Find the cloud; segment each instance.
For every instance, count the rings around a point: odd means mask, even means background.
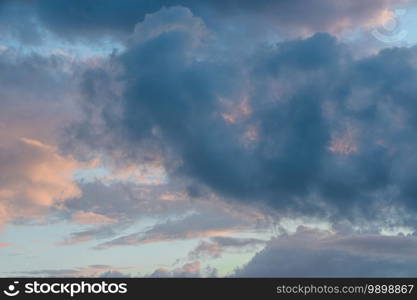
[[[13,221],[24,218],[34,219],[43,217],[53,210],[59,210],[65,201],[82,195],[78,185],[73,176],[79,167],[87,169],[92,166],[86,159],[82,161],[72,153],[60,147],[63,137],[63,129],[76,119],[79,111],[75,103],[80,99],[74,74],[79,70],[78,59],[73,60],[65,55],[42,52],[30,52],[23,48],[5,47],[0,52],[0,78],[3,87],[0,92],[0,97],[2,101],[2,108],[0,112],[0,162],[4,171],[0,179],[0,222]]]
[[[134,25],[144,17],[146,13],[151,13],[161,8],[161,1],[146,1],[124,0],[117,7],[113,1],[103,0],[99,5],[94,1],[77,1],[68,2],[67,1],[34,1],[35,10],[41,22],[52,30],[64,36],[73,38],[78,36],[91,37],[104,34],[116,35],[131,31]],[[68,12],[62,15],[63,10]]]
[[[198,246],[193,250],[188,255],[190,259],[197,259],[205,256],[215,258],[219,258],[223,252],[224,251],[221,246],[216,243],[212,243],[205,241],[201,241]]]
[[[234,276],[243,277],[402,277],[415,276],[417,261],[415,257],[417,239],[413,236],[384,236],[376,234],[366,234],[362,235],[356,234],[346,235],[335,232],[317,230],[305,227],[299,227],[295,233],[282,235],[270,240],[265,249],[256,254],[249,263],[236,271]]]
[[[415,210],[413,198],[414,156],[408,149],[415,147],[413,114],[415,87],[410,84],[417,74],[414,62],[417,48],[400,48],[386,49],[370,57],[355,58],[347,46],[328,34],[317,34],[309,38],[292,40],[260,48],[251,55],[224,62],[215,52],[210,52],[212,45],[196,19],[186,8],[169,8],[146,17],[137,27],[145,31],[152,27],[152,34],[146,34],[139,40],[132,39],[126,50],[111,59],[115,70],[92,70],[88,75],[89,92],[85,94],[90,110],[94,110],[101,91],[99,87],[116,73],[122,90],[114,99],[102,102],[100,108],[104,122],[103,130],[112,143],[104,141],[100,149],[117,149],[135,162],[142,152],[157,153],[169,177],[187,180],[196,186],[203,186],[220,197],[240,203],[262,203],[274,208],[283,215],[310,216],[332,219],[345,218],[361,222],[369,221],[413,226],[415,218],[407,209]],[[80,125],[81,130],[87,130],[91,126],[87,122]],[[182,24],[195,24],[191,29]],[[399,217],[386,218],[388,214]]]
[[[75,245],[81,243],[88,242],[93,240],[107,238],[112,236],[116,234],[115,228],[111,226],[107,225],[81,231],[71,233],[70,236],[66,238],[62,241],[58,243],[58,245],[65,246]]]
[[[79,198],[75,198],[70,200],[65,203],[65,208],[68,213],[76,215],[83,211],[103,216],[114,221],[127,223],[132,222],[143,216],[166,216],[172,214],[178,214],[192,208],[189,199],[185,197],[177,201],[173,201],[161,200],[160,198],[173,188],[176,193],[178,189],[170,185],[152,186],[138,186],[134,183],[130,182],[115,182],[106,184],[98,180],[90,183],[81,183],[80,186],[83,195]],[[73,217],[68,216],[71,220]]]
[[[173,7],[168,9],[163,7],[157,13],[151,14],[147,14],[142,22],[137,23],[134,28],[134,32],[130,38],[130,42],[137,44],[150,40],[165,33],[175,31],[183,31],[185,32],[189,31],[191,35],[196,35],[196,42],[198,42],[200,37],[207,34],[204,22],[199,18],[194,16],[189,9],[182,7]]]
[[[209,234],[214,234],[220,230],[231,232],[238,230],[263,230],[269,228],[270,222],[261,208],[233,203],[226,202],[213,195],[205,193],[201,195],[193,188],[189,189],[183,181],[170,180],[169,182],[159,185],[139,185],[133,182],[118,182],[105,183],[98,181],[87,183],[78,183],[83,195],[79,197],[65,201],[61,210],[56,210],[54,214],[57,218],[92,227],[85,230],[73,232],[59,244],[69,245],[111,238],[112,240],[100,244],[97,248],[102,248],[119,245],[142,244],[146,242],[153,242],[188,239]],[[142,229],[138,232],[135,228],[140,225],[137,221],[146,218],[151,218],[157,221],[155,228]],[[137,233],[126,236],[121,232],[130,228]],[[214,220],[218,224],[210,224]],[[186,226],[192,226],[192,231]]]
[[[50,207],[59,207],[65,200],[80,196],[80,191],[76,183],[73,181],[72,174],[80,165],[77,161],[70,157],[62,156],[56,148],[36,140],[25,138],[16,139],[2,134],[1,139],[2,143],[0,149],[0,163],[2,167],[2,173],[0,176],[0,223],[4,223],[11,220],[19,218],[36,218],[45,215]]]
[[[89,212],[79,211],[75,213],[74,213],[72,217],[72,219],[74,223],[83,224],[105,224],[112,223],[115,221],[114,220],[103,215],[98,214],[93,212]]]
[[[75,95],[76,85],[72,73],[76,68],[69,59],[60,55],[50,55],[46,53],[29,53],[24,50],[5,46],[0,52],[0,72],[2,108],[0,112],[0,162],[3,171],[0,177],[0,223],[27,218],[31,219],[45,217],[50,210],[59,208],[62,203],[69,199],[80,196],[81,192],[73,177],[74,172],[81,167],[89,168],[89,163],[80,161],[71,154],[63,151],[58,146],[62,134],[61,130],[77,117],[73,115],[77,110],[74,102],[78,99]]]
[[[177,277],[175,278],[182,277],[189,277],[193,278],[201,276],[200,271],[201,265],[199,261],[195,261],[190,263],[185,264],[181,267],[171,270],[163,268],[160,268],[156,270],[147,277]]]
[[[73,59],[62,55],[47,53],[28,52],[24,49],[11,47],[5,47],[4,51],[0,51],[0,78],[3,87],[0,92],[0,96],[2,100],[2,109],[0,113],[0,133],[20,137],[25,137],[56,145],[62,136],[62,130],[78,118],[79,110],[76,103],[80,99],[75,72],[83,72],[77,59]]]
[[[35,14],[34,15],[32,6],[27,4],[23,1],[15,1],[5,0],[0,3],[0,16],[3,21],[0,25],[1,41],[16,40],[25,44],[33,46],[39,45],[43,42],[42,33]],[[16,18],[16,15],[20,16],[22,18]]]
[[[21,273],[27,276],[54,277],[104,277],[130,277],[130,273],[122,273],[131,268],[129,267],[118,267],[107,265],[91,265],[86,267],[73,268],[69,269],[48,269],[42,270],[28,271]]]
[[[253,230],[256,226],[252,220],[245,220],[227,213],[219,211],[210,211],[206,210],[186,216],[182,218],[159,223],[144,231],[119,237],[115,239],[100,244],[94,248],[101,250],[117,246],[138,245],[161,242],[168,242],[178,240],[194,239],[220,235],[227,235],[236,232],[246,230]]]
[[[98,277],[105,278],[126,278],[131,276],[128,274],[117,271],[110,270],[108,271],[103,273],[98,276]]]
[[[84,1],[78,0],[69,2],[48,0],[44,1],[33,1],[34,15],[43,26],[65,38],[94,38],[106,36],[118,37],[125,37],[131,33],[136,23],[141,22],[148,16],[155,13],[164,7],[182,6],[186,7],[213,27],[224,32],[224,27],[234,23],[234,35],[245,33],[256,37],[255,33],[262,34],[266,31],[271,32],[278,32],[283,35],[296,36],[324,31],[329,32],[338,32],[342,30],[384,23],[391,17],[390,9],[409,1],[388,0],[370,1],[351,1],[315,0],[306,2],[301,0],[290,0],[274,1],[262,0],[255,3],[251,1],[236,1],[232,0],[222,1],[160,0],[156,1],[136,0],[124,0],[115,5],[114,1],[104,0],[98,6],[93,0]],[[243,33],[238,33],[240,29]]]
[[[169,276],[200,276],[210,272],[201,269],[200,259],[220,257],[224,253],[254,250],[265,241],[230,237],[237,232],[264,230],[269,226],[267,215],[290,218],[314,217],[333,223],[347,220],[361,227],[416,227],[416,112],[417,48],[390,48],[366,57],[337,38],[351,30],[363,29],[385,23],[392,17],[391,9],[408,1],[347,1],[338,0],[228,1],[132,1],[90,1],[0,1],[0,17],[6,21],[0,27],[0,73],[2,108],[0,112],[0,224],[44,217],[49,214],[81,226],[57,244],[67,246],[82,243],[96,244],[95,249],[181,240],[204,239],[188,256],[193,262],[177,268],[154,271]],[[300,229],[296,234],[277,237],[237,274],[309,274],[301,262],[319,274],[413,275],[414,237],[388,237],[375,234],[346,234]],[[40,270],[45,274],[114,276],[123,275],[122,271],[92,265],[92,269]],[[93,52],[102,56],[88,60],[75,58],[64,49],[52,49],[50,45],[64,46],[77,40],[77,53]],[[134,228],[143,217],[153,217],[158,223],[143,230]],[[116,48],[108,58],[96,43],[97,39]],[[91,164],[82,163],[98,156],[100,165],[89,173]],[[279,270],[269,263],[276,252],[280,260]],[[350,268],[340,268],[339,261],[345,262]],[[356,260],[368,268],[351,264]],[[36,52],[26,45],[37,45]]]
[[[240,238],[221,236],[211,237],[209,241],[201,241],[197,247],[191,251],[188,255],[189,258],[194,260],[204,258],[219,258],[224,252],[243,251],[254,251],[258,245],[263,245],[267,242],[264,240],[253,238]]]

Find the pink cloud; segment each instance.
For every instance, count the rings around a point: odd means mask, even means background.
[[[355,141],[352,130],[348,130],[345,134],[333,137],[330,143],[330,145],[328,149],[332,152],[343,155],[349,155],[358,152],[358,147]]]
[[[79,224],[108,224],[113,223],[116,221],[115,220],[106,216],[92,212],[88,212],[80,211],[73,214],[72,219],[73,222]]]
[[[68,199],[81,196],[81,192],[73,178],[74,171],[82,165],[71,157],[60,154],[57,148],[51,145],[45,144],[38,140],[26,138],[14,138],[10,136],[0,135],[1,146],[0,147],[0,163],[2,167],[2,171],[0,175],[0,224],[16,218],[38,218],[44,216],[50,207],[59,207],[62,202]]]

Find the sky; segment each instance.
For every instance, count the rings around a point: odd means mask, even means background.
[[[239,0],[99,0],[1,0],[0,5],[0,277],[416,277],[417,273],[417,17],[417,2],[412,0]]]

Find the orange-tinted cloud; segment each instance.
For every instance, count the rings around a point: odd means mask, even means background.
[[[2,167],[2,171],[0,175],[0,224],[18,218],[37,218],[44,215],[50,207],[57,207],[64,201],[81,195],[80,190],[72,177],[73,173],[81,164],[71,157],[67,156],[61,155],[56,147],[45,144],[37,140],[26,138],[15,138],[8,136],[0,135],[0,163]]]

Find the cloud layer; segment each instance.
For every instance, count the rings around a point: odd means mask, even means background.
[[[369,29],[382,25],[393,26],[395,9],[406,7],[412,11],[411,1],[384,0],[374,1],[310,0],[252,1],[130,0],[112,1],[73,0],[0,1],[0,70],[0,225],[7,230],[0,246],[11,260],[6,262],[9,272],[20,243],[41,257],[42,267],[21,274],[53,276],[124,276],[129,268],[114,267],[122,259],[151,258],[143,273],[157,277],[214,277],[219,269],[224,275],[233,267],[225,260],[234,255],[241,264],[264,246],[247,264],[235,271],[235,276],[415,276],[416,189],[417,163],[416,105],[417,47],[384,47],[377,51]],[[106,262],[85,267],[53,268],[56,253],[77,257],[82,251]],[[37,231],[45,230],[43,248],[30,241]],[[301,226],[294,234],[284,230],[300,224],[325,227],[321,230]],[[168,259],[151,257],[165,247],[169,250]],[[34,227],[51,221],[58,226]]]
[[[416,55],[416,48],[388,49],[372,56],[357,59],[346,46],[329,34],[317,34],[308,38],[279,43],[274,46],[262,47],[251,56],[225,61],[213,49],[202,24],[186,8],[176,7],[162,10],[145,18],[144,22],[138,25],[124,52],[112,58],[122,89],[120,95],[101,104],[106,134],[114,134],[110,144],[103,143],[103,149],[114,148],[114,141],[121,138],[128,143],[118,143],[120,150],[129,155],[134,148],[157,150],[170,176],[183,176],[197,186],[201,185],[226,198],[246,203],[257,202],[265,203],[284,213],[337,218],[378,221],[401,225],[414,225],[414,216],[404,211],[415,209],[413,193],[414,179],[413,154],[409,151],[414,145],[414,87],[411,83],[417,74],[414,63]],[[99,69],[89,74],[89,91],[86,95],[93,109],[99,96],[103,78],[109,78],[105,70]],[[95,129],[87,123],[81,126],[82,130]],[[401,219],[395,216],[405,212]],[[388,213],[393,216],[386,220]]]
[[[271,240],[264,249],[257,254],[248,264],[235,272],[234,276],[243,277],[412,277],[416,276],[416,246],[417,240],[415,236],[392,236],[370,235],[346,235],[300,227],[296,233],[279,236]]]
[[[251,1],[237,1],[231,0],[219,1],[163,0],[154,1],[142,0],[138,1],[130,0],[119,1],[117,5],[113,1],[105,0],[98,5],[93,1],[33,1],[31,4],[39,23],[57,33],[62,37],[71,38],[83,37],[92,38],[102,35],[125,36],[131,32],[136,23],[143,21],[146,15],[152,14],[164,7],[184,6],[188,8],[196,15],[202,18],[215,28],[231,24],[238,24],[246,32],[262,34],[262,28],[272,32],[278,32],[285,36],[298,36],[323,31],[336,33],[342,30],[384,23],[392,16],[391,8],[395,5],[399,5],[410,1],[387,0],[368,1],[317,0],[305,2],[301,0],[290,0],[274,1],[262,0],[255,3]]]

